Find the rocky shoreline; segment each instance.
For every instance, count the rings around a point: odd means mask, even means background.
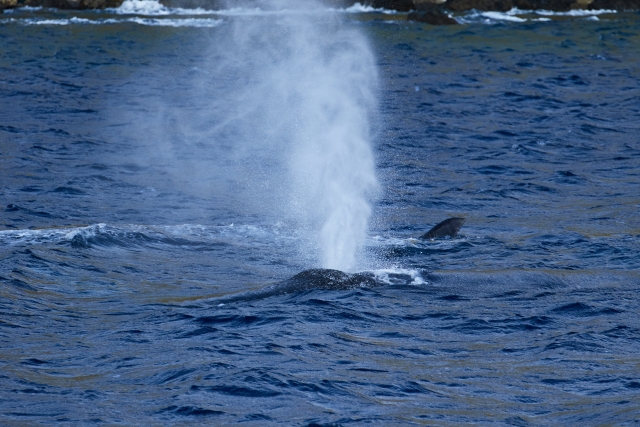
[[[558,12],[565,12],[573,10],[608,10],[625,11],[640,10],[640,0],[359,0],[363,5],[409,13],[407,19],[438,25],[458,24],[449,14],[456,12],[462,12],[471,10],[504,12],[516,8],[523,10],[548,10]],[[124,0],[0,0],[0,14],[3,10],[23,6],[57,8],[62,9],[94,9],[115,8],[120,6]],[[244,6],[253,7],[259,6],[261,0],[158,0],[167,7],[195,8],[201,8],[209,10],[218,10],[234,7]],[[355,0],[326,0],[327,5],[335,7],[349,7],[355,4]]]
[[[0,11],[7,9],[26,6],[33,7],[40,7],[64,9],[73,9],[77,10],[86,9],[101,9],[114,7],[118,7],[122,4],[124,0],[0,0]]]

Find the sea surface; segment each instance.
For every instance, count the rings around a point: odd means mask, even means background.
[[[121,9],[85,12],[22,8],[0,14],[0,425],[274,425],[318,426],[365,425],[629,426],[640,425],[640,14],[605,11],[561,13],[521,11],[455,14],[460,26],[437,27],[405,21],[407,15],[362,7],[306,11],[300,21],[314,26],[315,36],[278,58],[279,31],[296,21],[297,10],[232,9],[218,12],[166,8],[154,2],[126,2]],[[376,192],[367,195],[371,210],[368,231],[351,271],[374,274],[377,285],[334,290],[310,289],[221,303],[269,287],[306,269],[323,267],[313,236],[286,199],[288,145],[262,144],[276,127],[264,122],[288,116],[304,96],[277,106],[277,116],[261,112],[279,86],[260,89],[260,69],[242,66],[265,52],[284,65],[339,33],[347,36],[323,53],[351,52],[349,33],[364,39],[376,70],[367,132],[375,164]],[[467,218],[458,238],[429,241],[416,238],[451,215]]]

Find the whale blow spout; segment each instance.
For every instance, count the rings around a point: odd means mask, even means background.
[[[424,239],[436,239],[448,237],[452,238],[457,236],[458,233],[464,223],[466,219],[458,217],[453,217],[445,220],[439,223],[432,228],[426,233],[419,238]]]

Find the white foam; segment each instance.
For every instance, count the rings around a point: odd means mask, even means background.
[[[19,8],[15,9],[8,9],[4,10],[4,13],[12,13],[20,11],[28,11],[30,12],[35,11],[39,11],[45,9],[41,6],[35,6],[37,7],[31,6],[20,6]]]
[[[119,8],[114,9],[115,13],[128,14],[153,15],[167,15],[171,13],[170,10],[155,0],[125,0]]]
[[[24,24],[29,25],[58,25],[81,24],[88,24],[97,23],[97,21],[81,18],[73,17],[68,19],[27,19],[23,21]]]
[[[522,22],[526,22],[527,20],[513,15],[508,13],[498,12],[482,12],[481,15],[486,18],[490,19],[521,23]]]
[[[94,237],[105,230],[107,226],[103,223],[98,224],[86,227],[71,229],[68,233],[64,235],[64,240],[72,241],[76,236],[80,236],[86,239]]]
[[[175,8],[169,8],[163,5],[156,0],[125,0],[120,7],[108,10],[118,14],[131,14],[149,16],[182,15],[210,15],[216,12],[198,8],[191,9]]]
[[[260,8],[229,8],[231,9],[217,10],[216,9],[215,14],[223,16],[251,16],[274,15],[283,15],[296,13],[297,12],[288,9],[272,10],[264,10]]]
[[[219,19],[207,18],[194,18],[172,19],[137,18],[129,18],[126,22],[138,23],[136,24],[151,26],[185,27],[215,27],[221,24],[223,21]]]
[[[514,22],[519,23],[531,21],[542,22],[547,22],[553,20],[549,17],[586,17],[590,20],[597,20],[597,15],[616,13],[614,10],[574,10],[563,12],[557,12],[546,10],[525,10],[514,8],[506,12],[498,12],[494,11],[484,12],[473,11],[466,15],[456,17],[457,22],[466,23],[478,22],[478,19],[487,24],[492,24],[498,21]],[[537,18],[531,17],[537,15],[543,17]]]
[[[376,280],[390,285],[398,284],[423,285],[429,284],[429,282],[423,279],[420,272],[412,269],[394,268],[390,269],[380,269],[372,271],[376,279]]]
[[[464,24],[473,23],[494,24],[498,21],[502,21],[505,19],[496,19],[489,16],[485,15],[485,13],[492,13],[490,12],[480,12],[473,10],[466,14],[458,16],[454,18],[458,23]],[[505,13],[501,15],[507,16]]]
[[[606,14],[613,14],[618,13],[614,10],[608,10],[604,9],[598,10],[572,10],[564,12],[557,12],[545,10],[537,10],[533,12],[539,15],[548,16],[566,16],[579,17],[592,16]]]
[[[42,229],[4,230],[0,231],[0,245],[29,245],[47,243],[58,243],[64,241],[73,239],[77,233],[95,233],[96,227],[102,227],[106,224],[98,224],[96,225],[81,227],[70,227]]]
[[[62,26],[75,24],[82,25],[103,25],[127,23],[132,23],[149,26],[187,27],[214,27],[219,25],[224,22],[220,19],[208,18],[183,18],[175,19],[165,18],[161,19],[155,18],[145,18],[139,17],[119,19],[89,19],[74,17],[67,19],[39,19],[35,18],[21,19],[17,19],[11,18],[7,20],[0,20],[0,23],[16,23],[24,25],[58,25]]]
[[[348,13],[376,13],[391,14],[395,14],[399,13],[398,11],[381,8],[375,8],[370,5],[363,5],[360,3],[356,3],[349,7],[342,9],[335,9],[338,11],[342,11]]]

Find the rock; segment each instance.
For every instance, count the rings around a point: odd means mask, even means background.
[[[449,0],[443,5],[447,9],[457,12],[467,11],[473,9],[484,11],[498,11],[505,12],[515,7],[522,10],[548,10],[558,12],[565,12],[574,9],[582,9],[587,7],[591,8],[591,2],[597,0]],[[610,2],[629,3],[635,2],[640,5],[640,0],[598,0],[602,2],[606,1]]]
[[[445,3],[445,7],[450,10],[458,12],[474,9],[482,11],[499,11],[506,12],[514,7],[514,0],[450,0]]]
[[[575,2],[571,4],[571,9],[588,9],[588,6],[594,1],[592,0],[576,0]]]
[[[2,11],[5,9],[13,8],[17,6],[17,0],[0,0],[0,11]]]
[[[433,9],[434,10],[420,11],[413,11],[408,15],[407,19],[410,20],[426,23],[433,25],[458,25],[457,21],[456,21],[441,10]]]
[[[595,0],[588,5],[588,9],[595,10],[607,9],[611,10],[624,11],[640,10],[640,0]]]
[[[571,10],[572,4],[576,0],[513,0],[515,7],[525,10],[548,10],[558,12],[565,12]]]
[[[414,0],[367,0],[360,3],[371,6],[375,8],[381,8],[403,12],[407,12],[415,9]]]
[[[413,0],[414,5],[414,9],[419,11],[422,10],[432,10],[435,8],[437,8],[442,5],[447,1],[445,0]]]
[[[414,7],[415,11],[410,13],[407,19],[431,24],[432,25],[452,25],[458,23],[450,17],[445,11],[445,4],[447,0],[414,0]]]
[[[88,9],[116,8],[122,5],[123,0],[82,0],[77,2],[80,3],[83,8]]]

